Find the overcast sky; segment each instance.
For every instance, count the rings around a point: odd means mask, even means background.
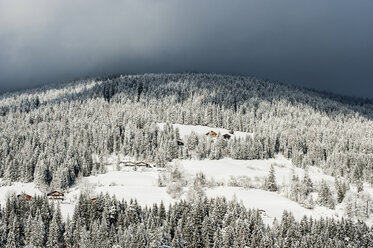
[[[81,77],[112,73],[177,72],[191,71],[249,75],[347,95],[352,95],[373,98],[373,0],[307,0],[142,0],[63,0],[0,0],[0,91],[74,79]]]

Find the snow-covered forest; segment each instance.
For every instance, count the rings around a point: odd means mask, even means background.
[[[358,102],[339,101],[322,94],[245,77],[225,76],[201,74],[151,74],[138,76],[122,76],[115,78],[97,81],[91,80],[26,92],[3,95],[0,101],[1,157],[0,176],[14,181],[18,180],[26,182],[35,181],[41,185],[65,188],[73,184],[77,176],[101,172],[102,167],[98,161],[92,161],[92,154],[103,155],[119,153],[154,162],[160,167],[173,158],[187,158],[194,155],[200,158],[219,159],[223,157],[230,157],[240,159],[260,159],[271,158],[278,152],[291,159],[296,166],[305,167],[309,165],[319,166],[328,174],[345,177],[357,182],[365,181],[373,183],[373,102]],[[206,137],[197,137],[192,135],[186,139],[187,145],[179,149],[176,142],[179,138],[177,132],[167,128],[160,131],[156,124],[163,122],[210,126],[254,133],[254,138],[235,139],[225,142],[220,136],[218,142],[212,144]]]
[[[159,187],[167,187],[167,192],[175,199],[185,186],[191,184],[196,190],[193,196],[196,202],[185,200],[173,202],[170,206],[155,205],[144,207],[137,205],[136,201],[126,202],[101,195],[93,204],[87,195],[81,195],[71,219],[62,222],[58,206],[48,203],[45,198],[37,196],[26,202],[10,196],[0,214],[0,246],[11,247],[26,245],[57,247],[156,247],[275,247],[368,247],[373,244],[373,229],[361,221],[373,217],[371,193],[364,191],[373,187],[373,101],[369,100],[342,97],[248,77],[185,73],[187,74],[147,74],[143,75],[102,77],[7,94],[0,96],[0,186],[9,186],[16,182],[33,183],[43,193],[54,190],[67,191],[85,177],[106,173],[110,164],[118,167],[124,157],[146,162],[163,171],[159,177]],[[173,161],[214,160],[230,159],[239,160],[267,160],[281,156],[297,168],[302,169],[302,174],[291,174],[288,184],[278,185],[275,169],[280,170],[282,165],[270,165],[264,179],[255,185],[250,179],[239,177],[229,179],[226,186],[249,188],[281,193],[291,200],[312,209],[315,204],[331,209],[343,202],[348,219],[309,219],[295,220],[291,213],[286,213],[270,226],[264,224],[258,210],[247,209],[239,202],[229,202],[222,198],[207,198],[198,192],[203,182],[210,187],[223,186],[220,182],[206,182],[205,174],[198,172],[192,181],[188,182],[172,169]],[[178,127],[200,126],[218,130],[216,137],[193,131],[186,133]],[[333,184],[326,180],[312,181],[307,171],[314,167],[334,179]],[[37,228],[44,230],[44,237],[32,231]],[[230,138],[225,138],[219,130],[230,132]],[[312,197],[317,191],[317,200]],[[108,158],[116,158],[109,163]]]
[[[81,196],[72,219],[66,222],[62,221],[59,205],[49,204],[47,198],[37,197],[28,202],[14,196],[9,198],[5,208],[1,211],[3,223],[0,227],[0,247],[16,247],[27,245],[34,247],[100,247],[104,248],[117,247],[212,247],[216,248],[243,247],[372,247],[373,229],[362,222],[355,223],[350,220],[335,221],[334,219],[325,219],[315,220],[305,217],[300,221],[295,221],[291,213],[284,212],[281,219],[275,221],[272,227],[264,225],[258,210],[248,209],[236,202],[228,202],[223,198],[209,199],[205,198],[192,202],[181,201],[167,207],[162,203],[143,208],[137,204],[136,200],[127,201],[119,201],[107,195],[100,195],[93,204],[89,198]],[[5,224],[10,230],[6,233]]]

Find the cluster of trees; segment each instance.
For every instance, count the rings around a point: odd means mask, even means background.
[[[100,173],[105,170],[102,161],[92,159],[92,153],[101,158],[109,154],[116,153],[154,162],[159,166],[163,166],[172,159],[189,157],[217,159],[227,156],[238,159],[263,159],[273,157],[276,153],[280,153],[291,159],[296,166],[306,167],[312,165],[322,167],[326,173],[347,178],[352,182],[359,183],[362,179],[373,184],[373,128],[373,113],[372,102],[356,100],[340,99],[323,94],[247,77],[200,74],[147,74],[135,76],[122,76],[97,80],[87,80],[17,93],[5,94],[0,97],[0,176],[14,181],[35,182],[41,187],[64,189],[73,184],[77,177]],[[181,148],[177,146],[178,133],[168,125],[161,131],[156,123],[164,122],[218,127],[254,133],[254,138],[224,140],[221,136],[214,143],[208,138],[192,134],[186,138],[185,146]]]
[[[313,209],[316,203],[321,206],[327,207],[331,209],[335,208],[337,204],[344,203],[343,207],[345,216],[362,221],[369,219],[373,212],[373,200],[370,193],[361,189],[358,183],[356,189],[350,190],[350,184],[345,180],[335,178],[334,187],[329,183],[323,179],[315,186],[311,179],[307,170],[305,170],[302,180],[292,170],[290,183],[279,186],[276,183],[276,177],[274,167],[275,166],[271,165],[268,176],[265,179],[262,188],[268,191],[277,191],[283,194],[290,199],[301,204],[303,206],[309,209]],[[311,193],[317,193],[317,201],[314,200]]]
[[[339,220],[327,219],[314,220],[305,216],[302,220],[296,221],[291,213],[284,212],[281,220],[274,220],[273,226],[266,226],[263,222],[260,214],[257,210],[247,209],[237,202],[228,202],[223,198],[208,199],[204,198],[198,198],[194,201],[181,201],[171,205],[166,208],[163,203],[143,208],[134,200],[129,202],[119,201],[107,195],[100,195],[94,203],[86,195],[81,195],[72,217],[65,222],[62,221],[59,205],[50,204],[44,197],[33,197],[32,201],[27,201],[14,195],[8,199],[5,208],[1,209],[0,220],[0,247],[20,247],[24,246],[41,247],[111,247],[185,247],[313,247],[371,247],[373,243],[373,229],[362,222],[355,222],[343,219]]]

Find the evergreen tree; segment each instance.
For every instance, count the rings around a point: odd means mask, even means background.
[[[45,228],[40,212],[37,212],[37,213],[33,220],[33,230],[31,234],[30,240],[30,244],[33,246],[38,247],[44,247],[45,235]]]
[[[275,173],[273,164],[272,163],[270,169],[269,174],[265,180],[265,184],[264,186],[265,190],[271,191],[274,192],[278,190],[278,185],[277,187]]]
[[[329,186],[325,181],[326,180],[322,180],[319,187],[318,194],[318,202],[321,206],[325,206],[329,208],[334,209],[335,205],[334,199],[332,193],[332,192]]]

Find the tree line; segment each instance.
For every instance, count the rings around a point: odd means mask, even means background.
[[[139,206],[136,200],[127,201],[119,201],[108,195],[101,194],[94,202],[85,195],[81,195],[72,217],[68,218],[66,222],[62,221],[60,205],[49,201],[45,197],[35,196],[29,201],[13,195],[8,198],[5,207],[0,210],[0,247],[20,247],[24,246],[41,247],[134,247],[234,247],[371,247],[373,243],[373,229],[362,222],[355,222],[344,219],[337,220],[330,218],[316,220],[305,216],[299,221],[295,220],[291,213],[285,211],[279,220],[275,220],[271,226],[264,224],[260,212],[254,209],[246,209],[242,204],[222,198],[207,199],[202,197],[192,201],[182,201],[166,206],[162,203],[144,207]]]

